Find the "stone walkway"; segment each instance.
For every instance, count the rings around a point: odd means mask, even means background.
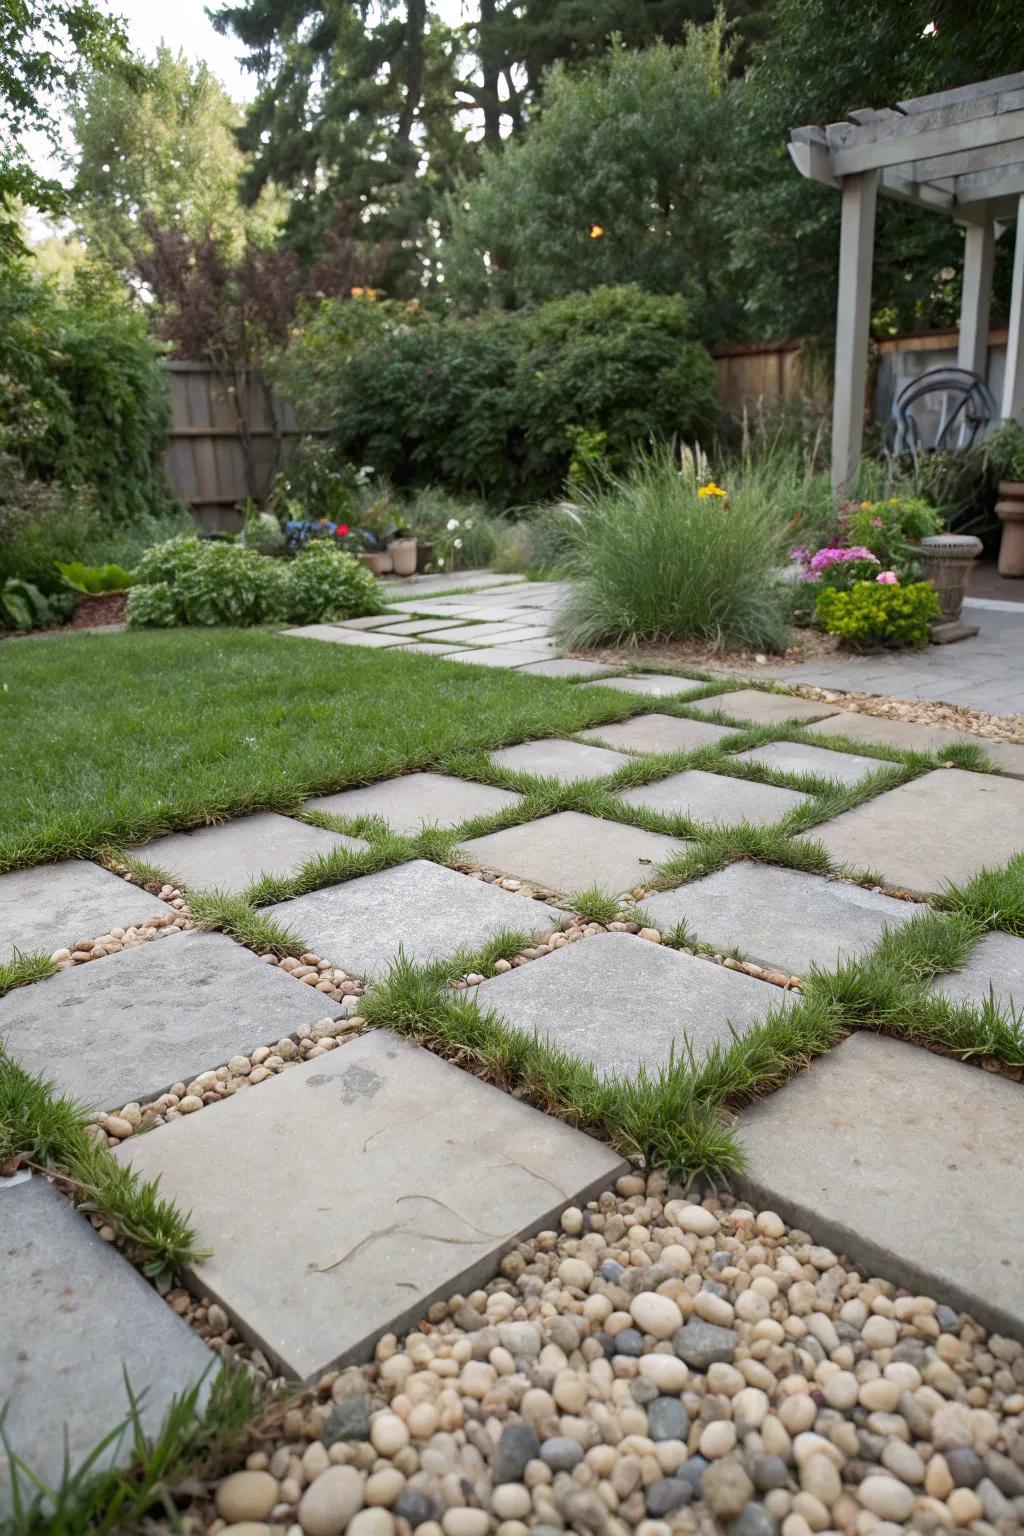
[[[120,1158],[160,1184],[192,1218],[210,1257],[188,1281],[273,1371],[304,1381],[341,1362],[365,1359],[381,1336],[414,1324],[438,1298],[473,1292],[492,1276],[503,1254],[613,1184],[626,1167],[610,1148],[419,1046],[377,1030],[361,1033],[360,995],[397,957],[439,962],[514,930],[535,942],[490,979],[469,978],[484,1007],[616,1078],[656,1072],[689,1047],[697,1062],[792,1006],[792,980],[870,952],[886,930],[900,930],[943,887],[1024,850],[1024,747],[994,747],[998,775],[938,767],[813,827],[836,865],[828,877],[746,859],[677,887],[648,893],[659,867],[703,828],[774,826],[814,805],[806,788],[685,767],[620,794],[621,820],[565,810],[463,839],[451,868],[422,859],[313,890],[268,908],[310,947],[300,960],[272,966],[226,935],[176,931],[179,908],[84,860],[0,876],[0,959],[16,948],[61,954],[59,974],[0,997],[0,1034],[14,1057],[96,1108]],[[1020,1084],[902,1042],[861,1034],[849,1038],[739,1118],[747,1191],[840,1252],[1005,1332],[1024,1335],[1024,1225],[1015,1215],[1024,1181]],[[152,1387],[148,1423],[212,1357],[180,1319],[44,1180],[0,1180],[8,1302],[0,1316],[0,1382],[15,1384],[11,1442],[45,1477],[56,1474],[64,1425],[75,1456],[121,1420],[126,1372],[134,1390]],[[822,773],[854,787],[880,762],[831,745],[836,735],[932,750],[943,733],[885,721],[750,688],[689,705],[697,679],[610,674],[609,685],[632,695],[640,713],[577,739],[516,743],[492,754],[495,769],[599,786],[631,760],[728,742],[743,723],[807,725],[818,745],[776,741],[740,753],[739,762],[775,777]],[[478,573],[456,579],[471,591],[454,596],[427,579],[388,616],[288,632],[338,643],[440,648],[460,660],[570,678],[589,690],[608,669],[557,659],[549,632],[561,589]],[[263,873],[288,876],[325,849],[365,849],[365,839],[262,813],[133,849],[188,893],[215,886],[241,892]],[[516,791],[425,772],[317,798],[307,809],[345,818],[377,815],[396,833],[522,813]],[[1024,1009],[1024,940],[998,931],[998,919],[961,971],[937,983],[948,996]],[[644,922],[569,930],[571,894],[593,888],[641,909]],[[652,811],[686,820],[687,838],[636,824]],[[835,876],[868,868],[882,879],[878,890]],[[159,1121],[147,1136],[132,1135],[150,1103]],[[685,931],[687,952],[661,941]]]

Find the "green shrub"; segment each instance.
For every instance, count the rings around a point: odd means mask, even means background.
[[[908,572],[914,565],[914,544],[922,538],[936,534],[942,528],[942,520],[933,507],[920,498],[894,496],[886,500],[865,501],[843,513],[841,523],[847,545],[863,545],[875,555],[883,569],[893,569],[900,573]]]
[[[115,563],[89,566],[81,562],[63,562],[57,559],[54,563],[64,584],[73,590],[86,595],[104,595],[128,590],[135,583],[135,577],[123,567]]]
[[[0,589],[0,621],[7,627],[25,631],[59,623],[70,616],[74,601],[69,594],[44,595],[34,584],[18,578],[8,578]]]
[[[136,573],[139,584],[130,592],[126,618],[130,627],[181,625],[248,625],[289,621],[313,622],[381,612],[384,605],[373,576],[352,556],[322,541],[313,541],[292,560],[270,558],[236,543],[200,540],[192,536],[153,547],[143,558]]]
[[[887,585],[872,581],[860,581],[847,591],[826,587],[819,592],[815,609],[817,621],[829,633],[839,636],[853,647],[878,646],[922,646],[928,643],[930,625],[940,614],[939,600],[934,588],[927,582]]]
[[[535,579],[562,576],[570,563],[574,546],[580,531],[580,515],[571,501],[544,505],[524,511],[514,520],[508,519],[499,524],[497,549],[491,563],[496,571],[524,573]]]
[[[700,483],[688,464],[681,466],[668,448],[646,455],[629,475],[612,478],[605,489],[580,497],[582,528],[572,547],[569,571],[574,586],[559,625],[561,636],[571,648],[597,644],[696,638],[708,640],[717,648],[740,645],[767,650],[782,650],[787,640],[785,617],[788,594],[778,575],[786,542],[784,525],[759,495],[745,493],[741,483],[731,495],[701,494]]]
[[[454,572],[492,565],[498,546],[500,523],[489,513],[484,503],[474,499],[454,497],[435,486],[415,494],[403,512],[411,532],[421,542],[430,542],[433,546],[429,570]]]

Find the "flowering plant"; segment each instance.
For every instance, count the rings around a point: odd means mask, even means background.
[[[918,581],[902,585],[897,581],[881,583],[877,577],[874,581],[859,581],[846,591],[826,587],[818,593],[816,605],[816,620],[829,633],[839,636],[846,643],[857,649],[872,646],[922,646],[928,643],[931,623],[940,616],[938,595],[931,583]]]

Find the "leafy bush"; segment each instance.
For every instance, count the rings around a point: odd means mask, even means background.
[[[816,604],[816,619],[828,633],[839,636],[853,647],[878,646],[922,646],[928,643],[930,624],[941,614],[936,590],[928,582],[913,582],[906,585],[881,583],[877,577],[875,581],[860,581],[847,591],[826,587],[819,592]]]
[[[850,545],[864,545],[885,568],[905,570],[914,563],[913,545],[922,538],[936,534],[942,528],[942,520],[933,507],[920,498],[894,496],[884,501],[863,501],[857,506],[843,510],[840,521]]]
[[[134,583],[136,578],[125,568],[115,563],[90,566],[80,562],[63,562],[57,559],[54,563],[65,585],[73,590],[86,595],[104,595],[128,590]]]
[[[17,578],[9,578],[0,589],[0,619],[7,627],[26,631],[60,622],[69,616],[73,601],[68,594],[45,595],[33,584]]]
[[[184,625],[247,625],[288,621],[314,622],[380,612],[384,606],[374,578],[356,559],[324,541],[313,541],[291,561],[269,558],[239,544],[183,538],[154,547],[143,558],[136,573],[139,584],[128,594],[127,621],[130,627]]]
[[[1024,427],[1017,420],[1007,420],[994,428],[988,435],[983,446],[985,467],[996,480],[1024,481]]]
[[[580,500],[582,527],[573,543],[569,571],[574,587],[558,628],[569,647],[689,638],[709,639],[716,648],[739,645],[777,651],[786,645],[786,590],[778,575],[787,530],[760,496],[745,492],[741,483],[731,495],[700,484],[691,464],[680,465],[667,447],[646,455],[629,475],[612,478],[604,490],[584,494]]]
[[[492,564],[498,547],[498,524],[482,502],[465,498],[455,498],[434,486],[415,495],[405,510],[410,530],[420,542],[428,542],[434,545],[429,567],[433,571],[452,571],[475,569]]]
[[[580,513],[573,503],[569,501],[538,506],[521,513],[514,521],[506,520],[499,526],[497,550],[491,562],[495,570],[502,572],[521,572],[537,579],[555,577],[563,574],[570,561],[573,547],[580,530]]]

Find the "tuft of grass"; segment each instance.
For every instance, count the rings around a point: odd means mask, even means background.
[[[936,898],[936,905],[941,909],[971,917],[986,928],[996,928],[1024,938],[1024,854],[1016,854],[1004,868],[996,870],[984,868],[969,881],[959,885],[950,883]]]
[[[569,909],[586,922],[610,923],[621,917],[616,899],[601,890],[596,885],[569,895],[567,903]]]
[[[198,928],[204,931],[222,931],[237,939],[242,944],[258,953],[271,953],[280,956],[302,954],[309,946],[294,935],[288,927],[257,908],[248,897],[215,889],[189,894],[189,908]]]
[[[24,952],[14,949],[9,960],[0,960],[0,996],[17,987],[41,980],[56,973],[57,966],[45,952]]]
[[[171,1201],[161,1197],[157,1180],[144,1181],[87,1133],[87,1116],[81,1105],[59,1092],[41,1075],[30,1075],[0,1044],[0,1167],[26,1165],[50,1174],[72,1192],[83,1210],[101,1214],[106,1222],[140,1254],[143,1271],[164,1291],[186,1265],[198,1263],[203,1256],[196,1247],[195,1232]]]
[[[808,838],[794,837],[781,825],[763,827],[742,824],[734,827],[710,827],[702,831],[699,841],[671,855],[659,866],[657,878],[652,884],[658,889],[667,889],[708,875],[739,859],[752,859],[810,873],[827,874],[831,869],[831,859],[823,845]]]

